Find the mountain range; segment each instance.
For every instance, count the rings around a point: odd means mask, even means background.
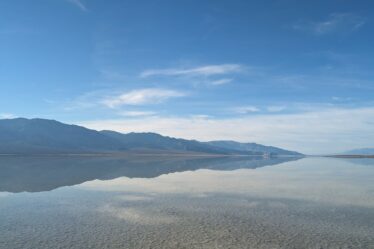
[[[355,149],[347,151],[341,154],[352,155],[374,155],[374,148],[362,148],[358,149]]]
[[[194,140],[189,140],[169,137],[154,133],[129,133],[125,134],[108,130],[98,131],[75,125],[69,125],[53,120],[41,119],[37,119],[15,118],[17,119],[6,119],[0,120],[0,154],[60,154],[71,153],[75,154],[84,153],[116,153],[133,152],[172,153],[195,153],[229,155],[252,155],[261,156],[265,155],[270,156],[274,155],[301,156],[301,153],[286,150],[274,147],[261,145],[253,143],[241,143],[233,141],[221,141],[201,142]]]

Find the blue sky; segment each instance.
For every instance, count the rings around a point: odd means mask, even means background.
[[[373,47],[374,1],[310,1],[288,0],[259,1],[239,0],[163,0],[135,1],[113,0],[5,0],[0,2],[0,118],[23,117],[38,117],[54,119],[69,123],[79,124],[96,129],[113,129],[124,132],[137,131],[152,131],[167,135],[201,140],[228,139],[269,144],[311,153],[335,152],[360,147],[374,147],[374,51]]]

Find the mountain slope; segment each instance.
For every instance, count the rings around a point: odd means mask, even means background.
[[[30,119],[19,118],[15,119],[0,120],[0,153],[71,153],[94,152],[116,151],[126,149],[121,143],[114,139],[97,132],[97,131],[74,125],[68,125],[53,120],[37,119]]]
[[[54,154],[63,153],[116,153],[136,149],[141,149],[171,151],[178,151],[199,153],[222,154],[244,154],[235,150],[219,148],[192,140],[179,139],[162,136],[154,133],[135,133],[123,134],[112,131],[104,131],[100,132],[75,125],[67,125],[54,120],[18,118],[14,119],[0,120],[0,153],[5,154],[46,154],[50,153]],[[252,153],[243,153],[247,155]]]
[[[77,154],[84,153],[115,153],[127,151],[137,152],[142,151],[152,151],[152,153],[168,151],[168,152],[199,153],[230,155],[254,155],[261,156],[265,154],[284,155],[300,155],[299,153],[283,150],[278,148],[253,144],[244,144],[231,141],[216,141],[205,143],[194,140],[179,139],[160,135],[155,133],[132,133],[124,134],[112,131],[98,131],[89,129],[75,125],[68,125],[54,120],[17,118],[13,119],[0,120],[0,154],[54,154],[73,153]]]
[[[125,146],[130,149],[143,149],[166,150],[189,151],[208,153],[219,154],[263,154],[259,153],[246,152],[238,151],[234,149],[217,147],[216,146],[203,143],[193,140],[179,139],[165,136],[155,133],[132,133],[124,134],[112,131],[105,130],[100,132],[101,133],[118,140]]]
[[[281,155],[296,156],[300,156],[303,154],[293,151],[285,150],[283,149],[271,146],[266,146],[255,143],[241,143],[233,141],[210,141],[212,142],[207,142],[207,144],[218,147],[223,148],[228,148],[233,149],[239,151],[246,151],[259,152],[269,154]]]

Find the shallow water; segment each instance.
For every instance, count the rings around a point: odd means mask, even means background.
[[[138,158],[134,159],[77,157],[68,158],[2,157],[0,161],[0,249],[38,248],[228,248],[374,248],[374,160],[337,159],[329,158],[286,158],[270,159],[237,157],[229,158],[182,159]]]

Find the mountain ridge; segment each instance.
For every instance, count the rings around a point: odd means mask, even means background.
[[[343,153],[339,153],[341,154],[350,155],[374,155],[374,148],[357,148],[359,149],[355,149],[347,151]]]
[[[214,141],[206,142],[209,144],[217,147],[224,148],[230,148],[241,151],[255,151],[270,154],[274,154],[289,155],[289,156],[293,155],[297,156],[298,155],[302,155],[301,153],[293,151],[287,150],[272,146],[268,146],[255,143],[243,143],[230,140],[216,140],[218,141]]]
[[[279,148],[251,143],[239,143],[234,141],[230,141],[231,147],[226,144],[222,145],[222,141],[203,142],[170,137],[151,132],[137,133],[133,132],[127,133],[120,133],[115,131],[105,130],[99,131],[72,124],[67,124],[54,120],[36,118],[32,119],[20,118],[14,119],[0,119],[0,154],[53,154],[76,153],[119,153],[132,151],[142,149],[160,151],[167,151],[190,152],[208,154],[231,155],[253,155],[257,156],[268,155],[293,155],[298,156],[302,154],[285,150]],[[259,150],[250,149],[249,144],[256,145]],[[273,148],[270,150],[266,151],[265,148]]]

